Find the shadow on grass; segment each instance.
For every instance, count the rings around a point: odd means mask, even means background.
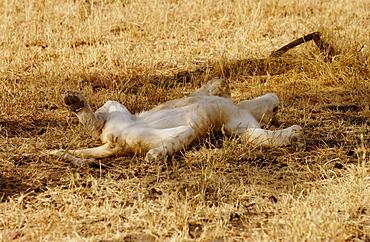
[[[42,135],[47,132],[48,127],[62,127],[66,128],[67,124],[65,120],[49,119],[35,119],[31,117],[23,117],[22,120],[0,120],[0,137],[13,138],[19,137],[28,138]]]

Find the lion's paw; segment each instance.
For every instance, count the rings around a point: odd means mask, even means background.
[[[65,160],[78,167],[89,166],[100,166],[101,164],[94,158],[88,158],[86,159],[77,157],[69,153],[65,150],[50,150],[52,151],[47,151],[46,154],[57,156]]]
[[[87,102],[86,98],[83,95],[76,91],[70,90],[66,90],[68,91],[65,91],[62,97],[65,104],[69,106],[69,107],[72,111],[77,113],[77,112],[81,111],[82,108],[86,106]]]
[[[145,160],[147,162],[164,162],[167,154],[166,149],[160,148],[154,148],[150,150],[149,150],[146,155]]]
[[[304,150],[306,146],[306,141],[305,141],[303,128],[297,125],[293,125],[291,128],[290,143],[293,148],[301,150]]]

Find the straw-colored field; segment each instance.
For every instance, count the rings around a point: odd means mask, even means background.
[[[370,241],[370,159],[370,2],[366,0],[306,0],[302,1],[248,0],[213,1],[209,0],[77,0],[56,1],[49,0],[7,0],[0,3],[0,241],[10,241],[300,241]],[[51,150],[62,148],[80,148],[97,146],[99,142],[91,138],[75,117],[62,103],[61,94],[68,89],[82,91],[95,110],[107,100],[117,100],[134,112],[149,109],[162,102],[184,96],[215,76],[228,78],[234,101],[253,98],[268,92],[274,92],[280,97],[282,105],[274,126],[281,129],[297,123],[305,128],[307,146],[305,150],[295,150],[291,147],[271,148],[241,144],[237,138],[210,134],[208,139],[183,153],[169,158],[165,164],[147,164],[142,157],[114,157],[100,160],[103,166],[78,168],[46,153]],[[333,45],[339,54],[327,62],[313,42],[307,42],[287,52],[279,58],[268,58],[271,52],[296,39],[315,31],[321,31],[323,40]]]

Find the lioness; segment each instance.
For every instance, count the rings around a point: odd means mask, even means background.
[[[176,153],[190,146],[194,141],[206,137],[208,132],[221,132],[221,128],[229,135],[235,134],[241,136],[243,142],[249,142],[272,146],[285,146],[289,145],[300,146],[304,143],[302,127],[296,125],[280,130],[266,130],[262,128],[270,121],[277,111],[280,102],[276,94],[269,93],[252,100],[247,100],[234,104],[231,98],[230,89],[227,81],[220,78],[214,78],[189,96],[164,103],[151,110],[132,115],[125,106],[115,101],[108,101],[94,113],[85,97],[76,91],[65,91],[63,98],[65,104],[76,114],[80,121],[88,130],[92,136],[99,138],[104,144],[98,147],[76,150],[57,150],[52,153],[63,157],[78,166],[95,162],[93,158],[104,158],[114,155],[145,155],[146,162],[162,161],[169,155]]]

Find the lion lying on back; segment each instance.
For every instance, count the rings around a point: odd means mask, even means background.
[[[99,137],[104,145],[97,147],[78,150],[59,150],[52,153],[63,157],[78,166],[95,162],[93,158],[104,158],[115,155],[145,155],[146,162],[162,161],[169,155],[176,153],[189,147],[194,141],[207,137],[208,132],[220,132],[222,128],[229,135],[236,134],[243,138],[243,142],[248,142],[272,146],[285,146],[290,145],[299,146],[304,143],[302,127],[295,125],[285,129],[271,131],[260,128],[267,124],[275,114],[279,105],[279,99],[275,94],[269,93],[252,100],[247,100],[234,104],[231,98],[229,86],[225,79],[215,78],[187,97],[166,102],[151,110],[132,115],[125,106],[115,101],[108,101],[94,113],[91,108],[86,98],[76,91],[66,91],[63,96],[64,102],[76,114],[80,121],[94,137]]]

